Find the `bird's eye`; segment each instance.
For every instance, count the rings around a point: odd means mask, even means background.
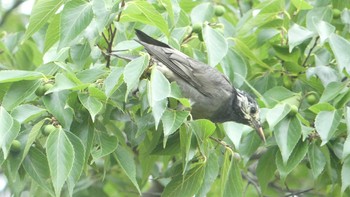
[[[255,107],[251,107],[250,112],[251,114],[255,114],[257,110]]]

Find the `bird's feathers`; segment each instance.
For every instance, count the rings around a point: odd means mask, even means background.
[[[234,89],[227,78],[221,73],[215,69],[199,61],[195,60],[191,58],[179,51],[172,48],[166,44],[154,39],[146,34],[139,30],[136,30],[136,34],[139,40],[135,40],[143,45],[148,52],[158,61],[162,63],[174,73],[175,73],[199,92],[205,96],[212,97],[219,96],[209,90],[213,88],[222,87],[222,91],[225,91],[230,93],[234,92]],[[202,84],[202,81],[211,81],[211,83]]]

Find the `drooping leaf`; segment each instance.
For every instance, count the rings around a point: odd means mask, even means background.
[[[66,3],[62,12],[61,17],[61,22],[60,37],[59,48],[63,48],[65,46],[69,45],[69,43],[79,35],[90,23],[93,17],[92,4],[92,3],[81,0],[73,0],[75,1],[70,1]]]
[[[188,111],[180,111],[166,110],[163,115],[162,118],[163,127],[164,137],[164,148],[166,145],[166,141],[168,136],[175,132],[183,123],[186,119],[188,117],[189,113]]]
[[[119,88],[121,84],[120,79],[123,73],[123,68],[117,67],[113,67],[111,70],[111,72],[107,77],[104,82],[105,86],[105,93],[107,97],[109,97]]]
[[[271,148],[259,159],[256,171],[257,173],[257,177],[263,193],[267,190],[269,182],[272,181],[275,174],[276,169],[277,169],[275,161],[276,157],[277,148]]]
[[[203,31],[203,38],[206,45],[207,50],[208,54],[208,64],[213,67],[214,67],[226,56],[228,49],[227,42],[223,36],[218,32],[214,29],[207,25],[205,25]]]
[[[54,196],[54,191],[51,183],[46,182],[51,178],[50,173],[48,161],[44,153],[43,153],[38,149],[34,147],[32,147],[28,153],[27,157],[25,158],[23,162],[23,166],[25,170],[32,179],[41,187],[51,195]]]
[[[52,182],[56,196],[60,196],[62,188],[68,177],[73,167],[73,164],[75,157],[74,147],[65,133],[65,131],[61,129],[57,129],[49,135],[46,142],[46,151]]]
[[[299,45],[305,41],[310,38],[314,35],[314,32],[311,31],[303,27],[298,25],[299,24],[293,24],[293,25],[288,31],[289,50],[290,52],[294,49],[293,48]]]
[[[72,169],[69,174],[69,176],[67,180],[68,189],[70,196],[73,196],[73,190],[81,175],[85,162],[85,148],[81,140],[75,135],[71,132],[66,132],[66,134],[69,140],[73,146],[74,150],[74,160],[73,164]]]
[[[67,104],[68,95],[69,91],[61,91],[59,92],[54,92],[50,94],[43,97],[43,101],[46,108],[50,113],[54,115],[54,116],[65,129],[69,129],[73,120],[73,112],[71,108],[67,107],[66,102]]]
[[[116,136],[110,135],[104,132],[98,132],[96,136],[95,134],[95,139],[98,146],[91,150],[91,154],[95,161],[97,159],[105,156],[112,153],[114,151],[115,151],[118,146],[118,139]]]
[[[159,14],[149,2],[145,1],[130,1],[125,4],[127,4],[126,8],[123,12],[122,16],[121,14],[120,22],[136,22],[134,21],[145,23],[143,24],[148,24],[159,28],[161,31],[167,35],[169,35],[169,31],[168,26],[162,15]]]
[[[200,188],[201,184],[202,184],[205,172],[205,165],[200,163],[201,164],[197,164],[191,169],[183,175],[181,174],[174,177],[171,180],[166,186],[163,191],[162,196],[167,197],[175,197],[192,196],[196,194]]]
[[[274,130],[276,141],[279,147],[282,157],[284,164],[286,164],[293,150],[297,144],[301,136],[301,124],[298,118],[296,117],[292,117],[294,118],[286,118],[284,119],[276,125]]]
[[[348,176],[350,172],[350,158],[347,158],[343,163],[341,171],[341,184],[342,182],[341,191],[344,192],[350,185],[350,177]]]
[[[347,52],[350,50],[350,42],[344,38],[338,35],[333,33],[330,37],[329,40],[330,45],[337,61],[337,64],[340,71],[342,71],[344,68],[349,74],[350,70],[350,66],[349,68],[350,62],[350,58]]]
[[[198,138],[198,139],[202,141],[206,140],[210,136],[212,135],[216,128],[215,124],[208,120],[204,119],[198,119],[200,120],[196,120],[189,122],[191,128]]]
[[[140,195],[141,193],[141,191],[137,182],[136,177],[136,169],[135,162],[132,156],[124,147],[120,146],[119,146],[116,151],[115,156],[118,162],[122,168],[125,173],[136,188],[139,193]]]
[[[10,111],[14,108],[16,107],[20,104],[31,95],[32,95],[40,84],[41,83],[38,79],[34,81],[19,81],[12,84],[9,89],[6,93],[3,99],[2,103],[3,107]]]
[[[308,156],[312,172],[314,179],[315,179],[321,174],[325,167],[326,163],[326,159],[319,147],[314,143],[309,146]]]
[[[24,105],[20,105],[13,109],[10,115],[20,123],[28,122],[29,121],[33,119],[38,117],[43,114],[46,110],[42,108],[38,107],[34,105],[26,104],[22,104]]]
[[[339,110],[334,110],[332,111],[321,111],[316,117],[315,122],[315,126],[316,130],[320,136],[322,142],[321,146],[327,143],[333,136],[340,122],[341,118],[341,111]]]
[[[16,70],[1,70],[0,73],[0,83],[13,82],[27,80],[35,80],[41,78],[43,75],[39,72],[32,71]]]
[[[295,147],[286,164],[285,165],[282,159],[281,153],[278,151],[276,155],[276,162],[277,168],[283,181],[284,181],[286,177],[292,170],[296,168],[299,163],[303,160],[305,156],[308,151],[308,143],[299,141],[299,142]]]
[[[238,123],[230,121],[228,122],[223,123],[223,127],[227,137],[232,141],[235,146],[235,147],[239,147],[240,145],[241,140],[243,132],[244,133],[252,130],[252,128],[246,125],[245,125]]]
[[[94,97],[90,96],[86,94],[79,94],[78,97],[83,106],[89,111],[91,118],[93,122],[95,121],[95,117],[101,110],[103,106],[103,105],[99,100]]]
[[[27,29],[23,40],[25,41],[26,40],[30,37],[42,27],[44,26],[46,22],[50,19],[61,6],[64,1],[65,0],[40,0],[35,3],[35,4],[33,8],[32,13],[30,16],[28,28]]]
[[[12,118],[10,114],[6,111],[4,107],[0,106],[0,146],[5,158],[6,159],[10,150],[11,145],[13,140],[15,140],[20,130],[20,125],[17,121]]]
[[[124,80],[127,86],[127,91],[125,96],[125,100],[132,89],[136,87],[142,74],[148,65],[149,60],[149,56],[141,56],[135,59],[130,62],[125,66],[123,76],[124,74]]]
[[[224,161],[221,172],[221,182],[220,186],[221,192],[221,196],[229,197],[233,197],[242,196],[243,192],[243,182],[238,163],[238,160],[234,158],[233,157],[229,151],[225,151]]]

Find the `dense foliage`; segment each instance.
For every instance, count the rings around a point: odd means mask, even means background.
[[[12,9],[3,14],[1,19],[0,66],[0,169],[7,179],[7,187],[16,197],[27,191],[32,196],[134,196],[229,196],[289,196],[295,194],[307,196],[350,196],[350,109],[348,105],[350,98],[349,84],[350,62],[350,0],[243,0],[239,1],[141,0],[37,0],[29,17]],[[182,96],[176,83],[169,83],[161,73],[152,67],[153,63],[140,45],[135,40],[135,27],[199,60],[205,62],[223,72],[236,87],[254,94],[261,108],[261,118],[267,142],[263,143],[251,127],[232,122],[215,124],[207,120],[191,120],[189,101]]]

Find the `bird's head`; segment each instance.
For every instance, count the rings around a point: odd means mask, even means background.
[[[239,111],[240,116],[240,121],[241,123],[249,125],[255,129],[262,140],[265,141],[265,137],[261,126],[259,114],[260,114],[260,110],[258,105],[254,98],[247,93],[243,91],[237,89],[237,99],[235,100],[236,104],[236,110]]]

